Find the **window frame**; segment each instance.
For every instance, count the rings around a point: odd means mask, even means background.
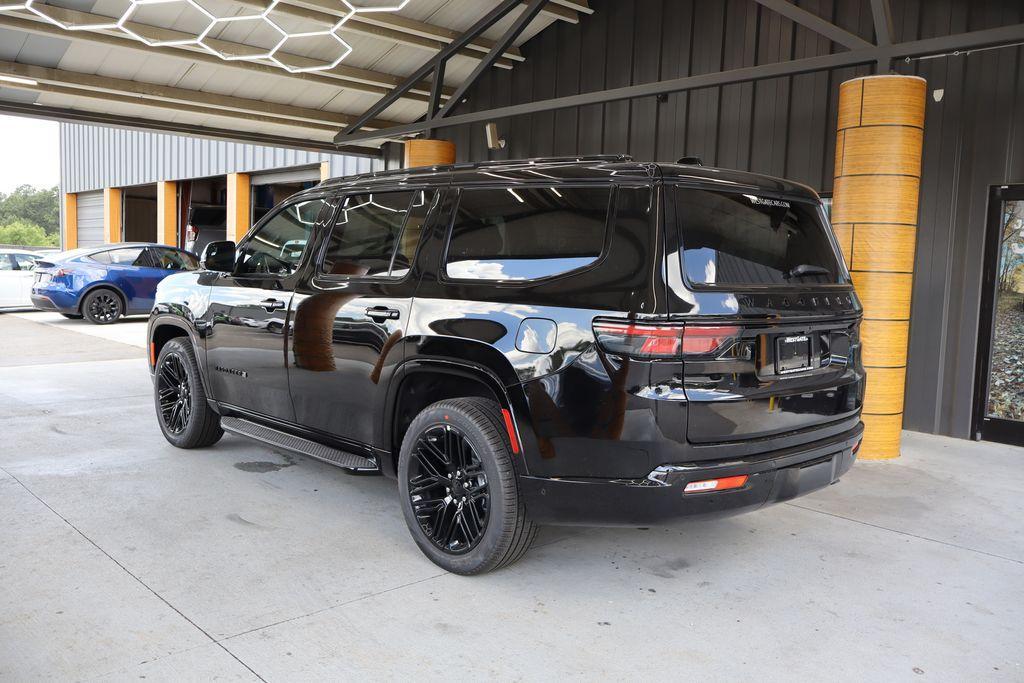
[[[515,288],[550,282],[578,275],[598,267],[607,259],[610,250],[613,220],[617,215],[619,187],[639,187],[649,189],[653,196],[654,184],[650,183],[627,184],[609,183],[605,181],[587,182],[568,182],[563,183],[539,183],[491,184],[456,186],[450,188],[454,194],[445,230],[444,241],[438,268],[438,280],[443,283],[456,284],[481,283],[490,286]],[[448,260],[453,234],[454,224],[464,191],[522,189],[543,189],[552,187],[563,189],[578,189],[607,188],[609,192],[601,251],[599,255],[590,263],[565,271],[537,278],[508,280],[477,278],[461,278],[450,276],[447,270]]]
[[[308,264],[312,254],[317,251],[316,241],[320,239],[317,232],[324,219],[323,213],[327,209],[332,217],[337,207],[336,202],[336,197],[327,193],[322,193],[311,196],[293,197],[287,199],[267,213],[254,225],[248,230],[241,240],[236,243],[236,260],[232,272],[223,274],[228,277],[250,279],[270,279],[283,280],[298,275]],[[321,208],[316,220],[311,228],[307,247],[304,251],[293,272],[287,274],[271,273],[239,273],[235,270],[238,264],[237,257],[243,247],[253,240],[260,230],[280,213],[292,206],[318,200],[324,201],[325,206]]]
[[[424,192],[433,195],[428,201],[420,236],[410,262],[414,266],[418,259],[425,242],[424,237],[429,229],[433,214],[440,206],[439,199],[444,191],[445,187],[426,186],[417,188],[356,189],[346,190],[332,196],[334,207],[317,252],[314,275],[318,280],[328,282],[385,282],[390,284],[403,282],[412,276],[414,268],[410,267],[405,274],[398,276],[351,275],[328,273],[324,271],[324,263],[336,221],[348,197],[374,193],[383,194],[403,192]],[[407,211],[398,236],[399,243],[404,234],[411,212]],[[389,266],[389,273],[393,268],[397,250],[397,243],[396,249],[391,255]]]
[[[198,258],[188,251],[168,245],[150,245],[147,249],[155,263],[159,263],[159,250],[168,251],[180,254],[186,259],[194,259],[198,262]],[[173,272],[193,272],[202,268],[199,265],[195,270],[183,269],[164,269],[157,265],[148,267],[163,270],[170,270]]]
[[[703,283],[692,280],[686,267],[681,252],[686,248],[681,227],[682,213],[677,202],[676,189],[698,190],[721,194],[745,194],[741,189],[721,188],[687,184],[678,182],[665,182],[666,204],[671,206],[671,213],[665,212],[666,235],[671,234],[674,241],[674,250],[685,287],[693,292],[708,291],[715,292],[778,291],[782,289],[799,290],[825,289],[846,291],[852,289],[852,280],[830,221],[820,200],[816,203],[806,197],[768,191],[764,188],[747,188],[751,192],[762,196],[813,205],[818,216],[826,230],[826,236],[837,264],[837,279],[845,278],[845,282],[817,283],[755,283],[732,284]]]

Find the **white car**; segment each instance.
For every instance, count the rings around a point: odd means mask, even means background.
[[[43,256],[34,252],[18,249],[5,248],[0,250],[0,308],[33,308],[30,296],[35,274],[36,262]]]

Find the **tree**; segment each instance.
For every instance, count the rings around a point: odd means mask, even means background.
[[[19,220],[26,221],[42,228],[47,235],[59,235],[60,225],[59,192],[57,187],[45,188],[35,188],[29,185],[21,185],[8,195],[0,194],[0,226],[7,225]]]
[[[1004,203],[1002,221],[1003,229],[1000,246],[1000,258],[998,274],[998,291],[1008,291],[1013,289],[1015,275],[1019,266],[1024,265],[1024,201],[1009,201]]]
[[[59,235],[47,234],[42,227],[31,222],[19,219],[4,225],[0,225],[0,244],[23,246],[59,246]]]

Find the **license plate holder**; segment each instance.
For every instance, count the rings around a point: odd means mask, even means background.
[[[811,369],[811,343],[809,335],[782,335],[776,338],[775,358],[776,364],[776,373],[781,375],[804,371]]]

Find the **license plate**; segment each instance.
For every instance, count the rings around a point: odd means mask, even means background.
[[[45,284],[51,281],[51,274],[47,273],[39,273],[36,280],[37,284]]]
[[[803,371],[811,368],[811,359],[810,338],[806,335],[797,335],[793,336],[781,336],[776,339],[776,374],[785,374]]]

